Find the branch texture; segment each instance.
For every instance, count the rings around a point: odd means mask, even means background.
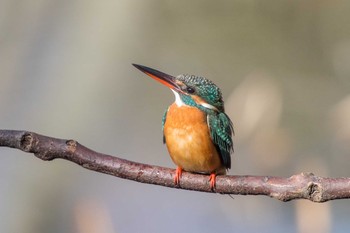
[[[76,142],[78,141],[53,138],[26,131],[0,130],[0,146],[19,149],[25,152],[32,153],[37,157],[43,160],[49,161],[58,158],[68,160],[90,170],[111,175],[125,179],[133,180],[138,182],[159,185],[174,188],[205,192],[213,192],[208,181],[209,176],[198,174],[183,172],[179,185],[175,185],[173,179],[175,170],[167,168],[138,163],[96,152]],[[329,200],[350,198],[350,178],[327,178],[315,176],[311,173],[301,173],[288,178],[264,176],[218,176],[216,180],[216,187],[215,192],[223,194],[244,195],[264,195],[275,198],[282,201],[289,201],[295,199],[306,199],[316,202],[324,202]]]

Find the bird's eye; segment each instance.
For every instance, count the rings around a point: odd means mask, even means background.
[[[195,93],[195,89],[192,87],[187,87],[186,89],[187,93],[191,94]]]

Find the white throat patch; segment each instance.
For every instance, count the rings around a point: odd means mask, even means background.
[[[175,96],[175,102],[178,107],[180,107],[184,105],[183,101],[181,99],[180,95],[175,91],[171,89]]]

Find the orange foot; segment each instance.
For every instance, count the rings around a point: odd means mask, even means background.
[[[174,181],[175,185],[178,185],[180,181],[180,178],[182,174],[182,168],[181,167],[177,167],[174,178]]]
[[[215,188],[216,180],[216,174],[215,173],[211,173],[209,178],[210,184],[211,191],[212,190],[216,189]]]

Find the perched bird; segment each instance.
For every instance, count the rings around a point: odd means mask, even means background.
[[[181,175],[183,170],[196,173],[210,174],[209,180],[211,189],[215,189],[216,175],[226,174],[226,170],[231,168],[231,159],[230,155],[233,151],[233,143],[232,139],[233,129],[232,122],[224,111],[224,104],[220,89],[211,81],[203,77],[185,74],[175,77],[145,66],[132,64],[138,69],[171,89],[175,96],[175,102],[168,107],[162,119],[163,141],[167,146],[168,151],[173,161],[177,166],[174,178],[175,184],[179,184]]]

